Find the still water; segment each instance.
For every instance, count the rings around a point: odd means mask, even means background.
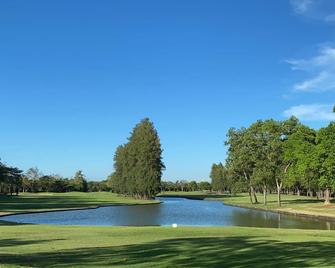
[[[335,222],[305,218],[268,212],[229,206],[217,201],[211,201],[193,200],[181,198],[159,197],[158,199],[164,202],[160,204],[129,206],[113,206],[94,209],[79,210],[23,214],[2,217],[1,220],[23,223],[44,224],[75,225],[91,225],[114,226],[148,226],[158,225],[163,226],[175,224],[190,226],[238,226],[261,227],[287,228],[310,229],[335,229]]]

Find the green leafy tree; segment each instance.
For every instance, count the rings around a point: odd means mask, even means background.
[[[279,122],[272,119],[263,121],[260,120],[253,124],[251,126],[248,131],[250,132],[249,146],[252,153],[251,157],[255,162],[252,176],[252,180],[257,184],[261,184],[263,189],[264,199],[264,204],[267,204],[267,193],[268,187],[276,186],[276,188],[278,199],[278,205],[281,206],[281,195],[284,179],[284,175],[288,167],[285,162],[283,156],[283,145],[288,136],[292,134],[299,123],[295,118],[291,118],[288,120],[283,122]]]
[[[115,171],[109,178],[111,190],[117,193],[128,194],[132,194],[131,188],[133,188],[134,184],[131,184],[131,179],[129,175],[129,171],[131,168],[131,166],[128,159],[127,158],[127,150],[128,146],[126,145],[120,145],[116,150],[114,157],[114,169]]]
[[[88,186],[87,187],[87,182],[83,173],[81,170],[80,170],[75,173],[75,174],[72,181],[73,185],[75,191],[86,192],[87,192]]]
[[[248,191],[250,198],[251,203],[258,203],[257,197],[255,193],[254,187],[255,185],[252,178],[253,171],[256,163],[253,153],[254,150],[252,140],[252,136],[249,130],[245,128],[238,129],[232,128],[228,131],[227,138],[228,138],[225,144],[228,145],[228,153],[227,164],[229,167],[231,174],[233,174],[234,179],[232,183],[237,183],[238,187],[231,187],[236,189],[236,190],[241,188],[241,180],[248,186]]]
[[[283,136],[283,132],[281,126],[281,124],[273,120],[267,120],[264,125],[265,129],[265,134],[267,137],[267,142],[265,146],[266,155],[267,161],[267,165],[274,179],[277,188],[278,206],[281,206],[281,194],[283,183],[284,175],[283,171],[285,171],[283,155],[283,142],[282,138]]]
[[[209,191],[211,188],[211,184],[209,182],[205,181],[201,181],[201,183],[200,181],[198,185],[199,189],[199,190],[204,191]]]
[[[312,190],[316,190],[318,185],[319,173],[319,163],[318,158],[316,152],[316,131],[308,127],[303,125],[299,125],[294,133],[288,137],[284,144],[284,161],[289,165],[288,172],[286,172],[285,186],[290,187],[295,187],[300,185],[307,189],[307,194],[312,196]]]
[[[39,178],[43,176],[42,171],[41,173],[37,167],[33,167],[29,169],[28,169],[26,173],[25,172],[25,177],[29,180],[30,184],[30,191],[33,192],[40,192],[41,190],[39,179]]]
[[[328,126],[319,130],[317,134],[317,152],[320,165],[320,176],[319,185],[325,192],[325,204],[330,204],[330,197],[331,191],[333,191],[335,187],[335,122],[331,122]]]
[[[267,203],[267,198],[268,188],[272,186],[274,175],[272,168],[272,164],[270,160],[271,147],[271,143],[273,136],[271,132],[275,126],[275,122],[271,120],[264,121],[258,120],[247,129],[247,139],[249,151],[248,155],[249,155],[250,160],[253,164],[251,171],[250,179],[254,185],[260,185],[263,190],[263,201],[266,206]]]
[[[147,117],[138,124],[134,128],[127,144],[118,147],[114,156],[114,169],[115,171],[109,179],[112,188],[115,192],[134,196],[140,198],[149,199],[161,191],[161,180],[162,172],[165,167],[162,158],[162,151],[159,136],[152,122]]]
[[[8,194],[9,192],[12,196],[13,192],[14,192],[18,195],[20,187],[21,187],[22,183],[22,170],[19,169],[15,167],[10,167],[1,162],[0,163],[0,193],[4,194]]]
[[[198,185],[196,181],[190,181],[189,186],[191,191],[197,191],[198,189]]]
[[[136,188],[136,195],[137,195],[143,198],[150,198],[160,192],[160,187],[162,172],[165,167],[162,160],[162,151],[159,136],[152,122],[148,118],[144,118],[140,123],[136,125],[129,139],[129,158],[131,166],[129,170],[130,176],[134,181]]]
[[[226,188],[225,181],[225,168],[222,163],[216,164],[214,163],[212,166],[210,175],[212,188],[213,191],[224,192],[225,188]]]

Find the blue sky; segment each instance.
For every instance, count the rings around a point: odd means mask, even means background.
[[[116,146],[125,142],[133,126],[142,118],[149,117],[154,123],[160,135],[167,169],[164,173],[165,179],[208,179],[211,163],[225,160],[226,149],[223,144],[229,127],[247,126],[257,119],[273,118],[282,120],[293,114],[312,127],[318,128],[335,119],[330,109],[335,102],[335,2],[322,0],[240,1],[199,0],[131,1],[127,0],[113,1],[23,1],[9,0],[0,2],[0,119],[2,124],[0,134],[0,156],[3,162],[26,169],[37,165],[44,174],[53,173],[71,177],[77,169],[82,169],[89,179],[103,179],[113,171],[113,156]]]

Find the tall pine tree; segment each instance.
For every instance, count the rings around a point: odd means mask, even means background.
[[[162,161],[162,150],[158,134],[152,122],[147,117],[138,124],[134,128],[127,144],[118,147],[114,157],[114,166],[115,172],[111,177],[111,184],[115,191],[119,193],[125,194],[147,199],[152,197],[157,194],[160,190],[162,172],[165,167]]]

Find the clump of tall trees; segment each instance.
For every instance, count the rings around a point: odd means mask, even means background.
[[[20,188],[22,184],[22,170],[19,169],[15,167],[11,167],[1,162],[0,163],[0,194],[8,194],[12,195],[14,193],[18,194],[20,190]]]
[[[114,156],[114,173],[109,178],[109,184],[113,191],[117,193],[128,195],[138,198],[147,199],[151,198],[160,192],[162,171],[165,167],[162,158],[162,150],[158,134],[152,122],[147,117],[135,126],[129,138],[127,143],[120,146],[117,149]]]
[[[225,167],[222,163],[217,163],[219,164],[214,163],[211,168],[210,179],[211,177],[211,189],[220,193],[222,193],[228,190],[228,179],[227,181],[228,176],[226,176],[227,171]]]
[[[335,124],[333,121],[327,126],[315,131],[299,122],[297,118],[292,117],[285,121],[265,120],[259,120],[248,127],[238,129],[232,128],[228,131],[226,144],[228,148],[228,156],[225,164],[213,164],[211,174],[213,189],[221,191],[236,189],[241,192],[245,191],[249,193],[251,203],[258,203],[256,192],[263,192],[263,203],[267,205],[267,196],[269,192],[277,194],[279,207],[281,204],[281,194],[286,193],[305,194],[309,196],[314,196],[325,199],[325,204],[329,204],[331,196],[335,189]]]

